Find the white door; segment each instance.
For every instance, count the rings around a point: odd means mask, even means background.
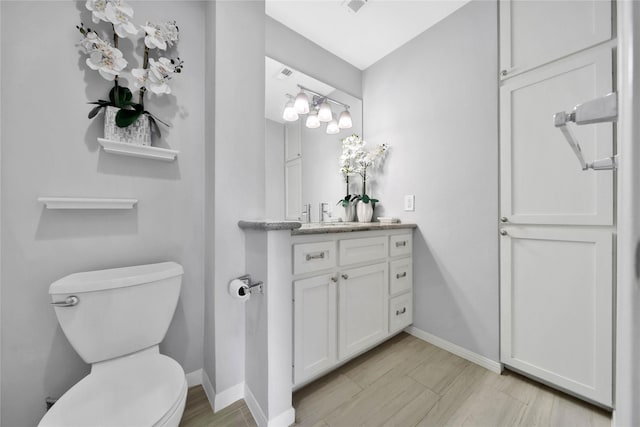
[[[609,171],[582,171],[575,155],[561,133],[553,124],[553,115],[560,111],[570,111],[576,104],[594,99],[612,91],[612,50],[605,48],[573,57],[505,81],[500,89],[501,115],[501,216],[516,224],[613,225],[613,173]],[[611,123],[589,125],[572,127],[587,161],[611,156],[613,148],[613,128]]]
[[[506,78],[590,47],[596,44],[610,39],[612,35],[612,5],[610,1],[592,0],[568,1],[564,0],[542,1],[520,0],[501,0],[499,4],[500,10],[500,66],[503,71],[502,78]]]
[[[334,365],[337,361],[337,291],[336,278],[328,274],[316,277],[295,281],[293,285],[294,307],[294,384],[298,384],[320,373]]]
[[[507,235],[501,237],[501,362],[592,400],[608,406],[612,404],[612,371],[613,241],[611,231],[558,228],[547,227],[543,228],[508,226],[502,229]]]
[[[388,327],[388,264],[384,262],[379,264],[364,267],[345,270],[341,272],[339,286],[339,357],[341,361],[371,346],[387,335]]]
[[[577,159],[559,130],[554,127],[553,114],[562,111],[570,111],[575,105],[605,95],[613,90],[612,48],[603,44],[503,80],[500,91],[500,145],[501,299],[501,360],[504,364],[563,389],[606,406],[612,406],[613,296],[614,171],[582,171]],[[587,161],[615,155],[612,123],[572,126]],[[526,30],[530,37],[540,37],[542,46],[549,40],[544,30]],[[553,2],[522,2],[541,12]],[[521,52],[523,58],[531,57],[532,62],[542,62],[535,52]],[[561,54],[550,49],[552,59]],[[527,20],[523,14],[521,24]]]
[[[285,219],[290,220],[301,220],[302,202],[302,161],[301,157],[285,163]]]

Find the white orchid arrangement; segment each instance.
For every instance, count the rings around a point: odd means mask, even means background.
[[[342,154],[340,158],[340,172],[346,180],[346,196],[337,203],[346,208],[351,201],[358,200],[364,203],[375,203],[380,200],[370,198],[366,193],[366,186],[368,178],[367,170],[372,169],[381,165],[389,148],[388,144],[379,144],[371,153],[364,150],[366,143],[358,135],[354,134],[350,136],[342,139]],[[357,174],[361,175],[363,185],[362,194],[353,196],[349,194],[349,177]]]
[[[150,50],[155,49],[162,51],[173,46],[178,40],[179,29],[174,20],[161,23],[147,22],[139,28],[132,21],[134,11],[124,0],[86,0],[85,6],[91,12],[93,24],[104,22],[111,24],[113,32],[113,45],[99,37],[97,33],[81,24],[77,28],[84,37],[80,43],[87,56],[86,63],[89,68],[97,71],[104,79],[115,82],[109,94],[109,100],[100,100],[89,103],[97,105],[89,112],[89,118],[93,118],[104,108],[112,106],[120,109],[116,116],[116,124],[120,127],[128,127],[144,114],[148,115],[151,124],[155,131],[159,132],[156,121],[168,125],[144,109],[144,93],[149,91],[156,95],[171,94],[171,88],[168,84],[174,74],[182,73],[183,60],[160,56],[156,59],[149,57]],[[123,54],[118,48],[118,39],[136,36],[142,32],[145,34],[143,60],[142,68],[131,69],[134,89],[139,91],[139,102],[135,104],[130,88],[120,85],[119,77],[124,77],[125,69],[128,63]]]

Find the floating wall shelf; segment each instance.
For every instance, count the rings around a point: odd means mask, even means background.
[[[103,148],[105,152],[113,154],[144,158],[152,159],[170,162],[175,160],[180,151],[161,148],[113,141],[102,138],[98,138],[98,141]]]
[[[83,198],[61,197],[41,197],[37,200],[44,204],[47,209],[83,210],[107,210],[132,209],[138,201],[137,199],[96,198]]]

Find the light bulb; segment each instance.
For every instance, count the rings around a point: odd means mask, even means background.
[[[310,108],[309,107],[309,99],[307,95],[304,91],[300,91],[298,94],[295,99],[294,105],[295,111],[299,114],[305,114],[309,113]]]
[[[340,132],[340,131],[337,120],[333,119],[328,123],[326,130],[326,133],[329,134],[336,134]]]
[[[299,117],[296,111],[295,110],[293,101],[288,101],[285,106],[285,108],[283,114],[283,119],[287,121],[296,121]]]
[[[344,110],[340,115],[339,117],[339,121],[338,125],[340,129],[347,129],[352,127],[352,120],[350,112],[348,110]]]
[[[318,118],[318,114],[317,111],[313,110],[314,111],[310,111],[308,117],[307,115],[306,123],[306,127],[314,129],[320,127],[321,124]]]
[[[332,120],[332,112],[329,104],[325,101],[319,106],[318,119],[322,122],[328,122]]]

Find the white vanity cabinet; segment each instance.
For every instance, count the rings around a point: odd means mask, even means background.
[[[293,306],[293,386],[304,384],[382,342],[412,323],[413,303],[412,262],[412,227],[387,230],[340,232],[292,236]]]

